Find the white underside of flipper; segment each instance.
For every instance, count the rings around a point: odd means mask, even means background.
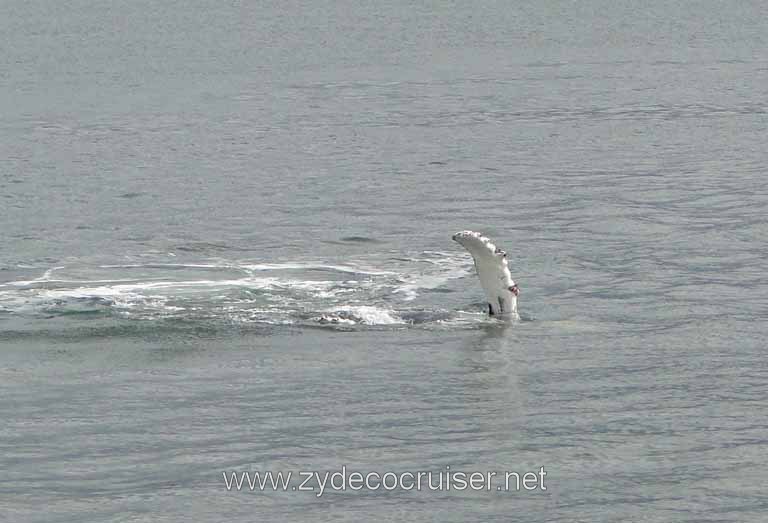
[[[473,257],[476,270],[489,305],[489,313],[494,316],[517,317],[517,296],[519,292],[508,268],[506,252],[496,247],[488,238],[477,232],[469,231],[463,231],[455,234],[452,238],[466,249]]]

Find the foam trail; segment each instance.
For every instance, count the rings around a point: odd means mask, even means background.
[[[42,268],[40,277],[0,283],[0,309],[6,321],[15,315],[34,318],[35,322],[61,316],[68,320],[58,324],[65,326],[113,315],[109,321],[137,321],[174,318],[195,324],[200,321],[214,324],[235,322],[277,325],[380,326],[415,325],[426,327],[452,324],[457,312],[441,309],[403,307],[404,303],[414,300],[422,292],[446,287],[446,282],[466,276],[472,268],[466,257],[455,253],[421,252],[383,262],[380,256],[370,260],[334,262],[321,260],[256,263],[215,259],[176,263],[160,259],[155,263],[135,263],[129,262]],[[484,321],[485,315],[478,315],[477,321]]]

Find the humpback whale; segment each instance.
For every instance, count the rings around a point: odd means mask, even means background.
[[[519,288],[512,278],[507,263],[507,253],[492,243],[490,239],[478,232],[470,231],[461,231],[453,235],[452,239],[461,245],[472,255],[477,273],[488,302],[488,308],[490,316],[517,317],[517,298],[520,292]]]

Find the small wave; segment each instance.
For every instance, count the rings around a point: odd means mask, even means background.
[[[100,265],[99,268],[106,269],[196,269],[227,270],[237,270],[247,272],[278,271],[324,271],[375,276],[389,276],[398,274],[394,272],[354,266],[316,263],[285,262],[281,263],[238,264],[234,263],[148,263],[110,264]]]
[[[339,239],[343,242],[360,243],[383,243],[378,239],[361,236],[346,236]]]
[[[16,286],[32,285],[45,282],[53,281],[52,278],[53,272],[64,268],[64,266],[56,266],[45,270],[43,274],[39,277],[31,280],[22,280],[18,281],[8,282],[4,284],[0,284],[0,288],[7,285]]]
[[[373,276],[390,276],[398,274],[390,271],[370,269],[352,266],[306,263],[268,263],[266,264],[258,264],[242,265],[243,268],[253,271],[297,270],[316,271],[330,271],[351,274],[357,274]]]
[[[113,264],[99,265],[99,268],[104,268],[108,269],[115,268],[124,268],[129,269],[133,268],[152,269],[201,269],[227,269],[238,268],[234,265],[224,264],[207,264],[159,263],[146,263],[142,264]]]

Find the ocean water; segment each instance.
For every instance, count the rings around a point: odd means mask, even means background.
[[[308,521],[763,522],[768,512],[767,256],[768,13],[762,1],[464,2],[126,2],[9,0],[0,11],[0,522]],[[482,231],[509,252],[511,272],[521,288],[519,321],[490,320],[470,257],[450,237],[463,228]],[[332,473],[445,474],[444,488],[353,488],[299,490],[299,472]],[[288,491],[227,488],[228,474],[292,472]],[[497,472],[492,489],[447,488],[449,473]],[[547,473],[536,489],[498,489],[506,472],[538,472]]]

